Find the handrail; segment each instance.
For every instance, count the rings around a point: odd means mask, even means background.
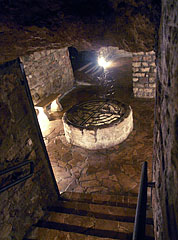
[[[26,165],[30,164],[30,170],[29,174],[26,175],[7,185],[3,187],[0,187],[0,193],[1,193],[6,190],[12,187],[17,184],[22,182],[31,177],[32,177],[32,176],[34,172],[34,163],[31,159],[31,161],[26,161],[19,164],[15,166],[5,169],[1,171],[0,172],[0,176],[1,176],[10,172],[18,169]]]
[[[145,234],[146,216],[147,196],[147,162],[144,162],[142,167],[141,180],[140,186],[137,203],[136,214],[135,219],[133,236],[132,240],[144,240],[145,238]]]

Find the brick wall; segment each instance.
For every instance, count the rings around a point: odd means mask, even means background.
[[[154,50],[150,52],[143,52],[133,53],[132,72],[133,70],[133,92],[135,97],[144,98],[154,98],[155,96],[156,82],[155,84],[156,75],[155,56]]]
[[[47,50],[33,53],[33,54],[21,57],[21,61],[23,62],[25,71],[31,92],[32,98],[35,104],[39,102],[52,93],[59,93],[62,95],[73,87],[74,81],[73,71],[71,66],[71,62],[69,58],[68,48],[62,48],[64,49]]]

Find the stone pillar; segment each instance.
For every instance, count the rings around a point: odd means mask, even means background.
[[[144,98],[154,98],[155,96],[156,83],[155,82],[156,76],[155,78],[156,72],[155,59],[155,55],[154,51],[150,51],[152,52],[143,52],[133,53],[132,72],[133,70],[133,89],[134,95],[135,97]]]

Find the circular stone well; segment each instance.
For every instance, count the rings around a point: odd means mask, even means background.
[[[102,99],[98,100],[92,100],[75,105],[66,112],[63,117],[63,120],[65,136],[68,142],[74,145],[93,150],[107,148],[111,147],[120,143],[126,139],[133,128],[133,115],[132,110],[130,106],[124,103],[119,102],[115,100],[107,99]]]

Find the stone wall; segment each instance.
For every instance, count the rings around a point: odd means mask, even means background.
[[[35,118],[33,118],[32,111],[28,100],[22,75],[20,70],[18,61],[17,60],[1,65],[0,66],[0,171],[11,167],[28,160],[33,160],[34,164],[34,173],[32,177],[25,181],[1,193],[0,194],[0,240],[20,240],[29,226],[35,223],[43,214],[42,208],[54,203],[57,199],[58,195],[56,189],[56,185],[52,178],[52,177],[46,157],[40,141],[40,136],[37,132],[37,128],[35,124]],[[21,178],[23,175],[23,171],[27,170],[26,175],[29,171],[25,166],[25,168],[11,172],[11,174],[7,174],[0,177],[0,186],[4,186],[20,176]]]
[[[48,50],[34,53],[20,58],[23,62],[25,71],[28,81],[34,103],[38,103],[39,102],[52,93],[59,93],[62,95],[73,87],[74,79],[73,72],[70,60],[68,51],[67,47],[62,49]]]
[[[153,199],[155,233],[156,239],[163,240],[174,240],[178,239],[178,26],[178,19],[177,15],[178,11],[178,1],[168,0],[162,0],[162,17],[160,26],[158,60],[157,65],[158,74],[156,100],[155,122],[154,135],[154,150],[153,173],[153,179],[156,183],[155,189],[153,192],[154,201]]]
[[[135,97],[144,98],[154,98],[155,96],[156,82],[155,84],[156,74],[155,56],[155,52],[153,51],[149,52],[143,52],[133,53],[133,60],[132,64],[133,76],[133,92]]]
[[[109,46],[107,47],[101,47],[97,52],[98,56],[103,57],[107,60],[110,61],[110,60],[113,61],[119,58],[124,57],[132,57],[132,53],[130,52],[128,52],[124,50],[119,49],[118,47]]]

